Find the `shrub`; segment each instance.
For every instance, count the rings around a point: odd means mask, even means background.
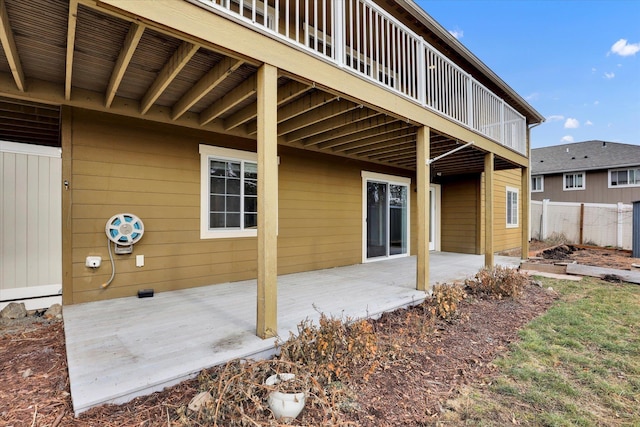
[[[433,310],[433,314],[445,320],[452,320],[456,315],[459,302],[466,298],[466,293],[463,287],[458,284],[436,284],[433,288],[432,300],[435,304]]]
[[[491,269],[484,268],[479,271],[473,279],[467,279],[465,283],[472,293],[478,295],[488,295],[500,299],[504,297],[510,297],[515,298],[519,297],[522,293],[524,286],[529,282],[529,278],[516,269],[501,266],[497,266]]]
[[[298,324],[298,334],[291,334],[288,340],[280,344],[280,359],[296,363],[303,363],[315,377],[326,384],[336,381],[348,379],[350,372],[364,361],[370,360],[375,356],[377,349],[377,338],[370,322],[363,320],[352,322],[338,318],[328,317],[322,314],[318,326],[308,319]]]

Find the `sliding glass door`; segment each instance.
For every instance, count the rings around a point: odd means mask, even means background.
[[[367,260],[408,254],[409,220],[408,184],[372,178],[365,179],[366,199],[365,223],[366,227],[366,256]]]

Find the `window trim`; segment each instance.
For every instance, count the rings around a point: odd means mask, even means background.
[[[225,160],[238,161],[245,161],[252,162],[257,164],[257,153],[201,144],[199,145],[200,161],[200,239],[230,238],[257,237],[257,228],[245,229],[210,229],[208,224],[209,210],[209,162],[212,158]]]
[[[532,179],[531,186],[531,192],[534,193],[544,192],[544,175],[532,175],[531,178]],[[534,189],[533,186],[533,179],[537,179],[538,177],[540,180],[540,189]]]
[[[575,172],[571,172],[563,173],[563,191],[578,191],[585,190],[586,188],[586,172],[584,171],[577,171]],[[582,174],[583,179],[582,180],[582,187],[567,188],[566,183],[567,176],[572,175],[574,176],[579,174]]]
[[[519,213],[520,203],[519,190],[518,188],[506,186],[505,199],[505,204],[506,208],[505,213],[505,218],[506,228],[519,228]],[[516,197],[515,206],[516,210],[515,215],[515,222],[509,223],[509,212],[512,208],[509,203],[509,193],[514,193]]]
[[[627,171],[627,181],[628,179],[628,172],[631,170],[636,170],[640,171],[640,166],[635,167],[620,168],[612,169],[608,169],[608,188],[612,189],[621,188],[629,188],[640,187],[640,178],[636,184],[613,185],[612,184],[612,178],[611,176],[612,172],[616,172]]]

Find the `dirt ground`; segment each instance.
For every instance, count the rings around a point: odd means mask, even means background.
[[[344,408],[341,425],[382,426],[433,425],[446,407],[446,403],[466,384],[489,381],[494,369],[491,361],[506,350],[509,343],[517,339],[517,331],[525,324],[545,311],[552,304],[556,294],[531,284],[520,299],[468,299],[460,305],[458,318],[452,322],[439,321],[427,337],[407,325],[417,325],[421,315],[419,307],[386,314],[373,323],[382,347],[396,349],[385,364],[378,366],[370,376],[355,377],[350,385],[357,395],[349,408]],[[197,392],[197,380],[189,380],[151,396],[141,397],[123,405],[109,405],[95,408],[75,419],[73,415],[67,371],[62,321],[49,321],[32,316],[20,322],[0,323],[0,426],[163,426],[176,425],[176,409],[186,404]],[[627,252],[580,249],[568,255],[580,263],[617,268],[640,262]]]
[[[536,262],[544,262],[551,263],[559,261],[600,267],[604,267],[614,269],[640,271],[640,268],[633,266],[636,265],[640,266],[640,258],[631,258],[631,251],[605,248],[598,248],[578,245],[562,244],[550,248],[540,249],[535,251],[530,258]]]

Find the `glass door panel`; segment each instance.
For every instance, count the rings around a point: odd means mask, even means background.
[[[392,184],[388,186],[390,191],[389,208],[389,227],[390,231],[389,248],[389,255],[405,254],[407,250],[407,187],[402,185],[394,185]]]
[[[388,239],[387,218],[387,184],[378,182],[367,182],[367,258],[387,256]]]

